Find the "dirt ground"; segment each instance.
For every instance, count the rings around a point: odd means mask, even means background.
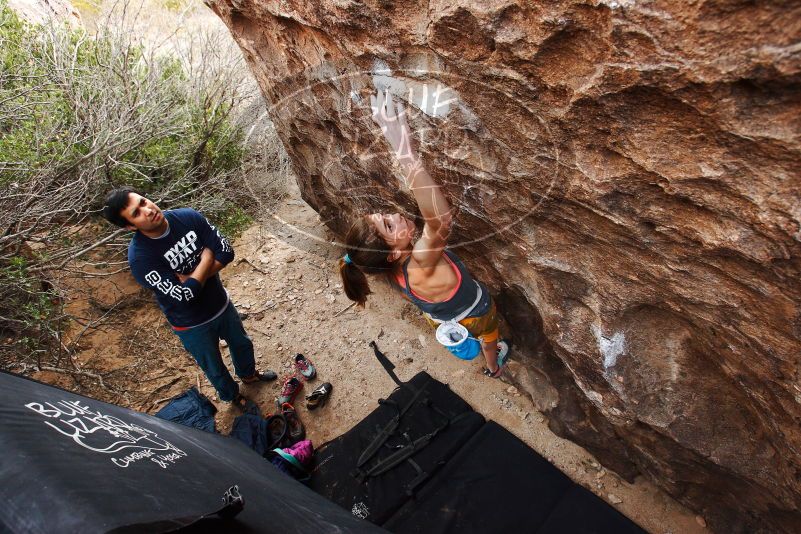
[[[277,371],[280,380],[262,385],[243,385],[242,393],[258,403],[265,415],[273,410],[282,378],[293,372],[292,364],[295,353],[303,353],[316,365],[319,377],[304,386],[295,404],[309,438],[317,446],[347,431],[376,407],[378,398],[387,396],[395,385],[375,358],[368,344],[373,339],[395,364],[398,376],[404,381],[423,370],[448,385],[487,418],[504,426],[577,482],[590,489],[653,534],[689,534],[705,532],[704,521],[643,478],[630,485],[605,469],[584,449],[553,434],[529,398],[521,394],[510,384],[482,376],[480,358],[468,363],[455,358],[435,342],[433,332],[416,309],[386,285],[376,281],[366,309],[351,307],[341,288],[336,261],[343,253],[313,210],[301,200],[295,188],[289,194],[235,242],[236,260],[222,271],[224,282],[255,344],[258,367]],[[218,406],[217,429],[227,434],[238,411],[217,399],[215,392],[169,329],[167,323],[146,292],[139,289],[127,273],[97,280],[100,290],[91,305],[96,316],[111,309],[114,320],[98,328],[84,326],[73,330],[72,337],[83,331],[77,365],[81,368],[102,368],[107,387],[93,386],[95,397],[153,414],[171,398],[194,384]],[[333,392],[326,406],[313,412],[307,411],[302,396],[324,381],[333,383]],[[75,389],[68,376],[40,372],[36,378]],[[85,377],[80,384],[91,387],[92,380]],[[76,308],[87,307],[86,303],[75,302]]]

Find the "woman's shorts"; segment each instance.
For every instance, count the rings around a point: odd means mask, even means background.
[[[499,340],[499,326],[494,299],[490,298],[490,305],[488,310],[483,316],[466,318],[458,322],[466,327],[472,336],[477,338],[484,343],[490,343]],[[434,322],[428,315],[423,315],[431,326],[436,329],[439,323]]]

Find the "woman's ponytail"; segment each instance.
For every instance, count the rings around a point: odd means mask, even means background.
[[[341,258],[339,261],[339,269],[345,293],[348,298],[363,307],[365,304],[367,297],[371,292],[367,278],[358,266]]]
[[[365,304],[367,297],[371,292],[366,274],[380,274],[391,275],[394,265],[387,259],[392,251],[378,232],[367,216],[356,220],[348,232],[345,239],[347,254],[339,260],[339,269],[345,293],[348,298],[361,306]]]

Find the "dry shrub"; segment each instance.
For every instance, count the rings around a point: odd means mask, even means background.
[[[76,345],[65,338],[65,330],[77,320],[65,309],[65,298],[93,299],[91,294],[74,295],[75,276],[96,277],[118,272],[126,267],[124,254],[129,235],[98,220],[105,192],[114,187],[131,184],[166,208],[189,205],[202,211],[227,233],[236,233],[249,224],[257,201],[251,194],[279,196],[288,175],[288,160],[264,110],[264,105],[239,51],[223,27],[204,29],[191,8],[182,8],[179,18],[142,5],[119,3],[100,9],[92,32],[55,22],[39,25],[25,24],[0,0],[0,367],[24,371],[48,368],[103,379],[93,371],[72,366]],[[96,327],[97,316],[78,320]],[[172,27],[163,27],[165,19],[183,21]],[[114,315],[103,310],[99,317]]]

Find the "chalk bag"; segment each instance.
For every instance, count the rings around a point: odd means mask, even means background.
[[[481,346],[479,341],[475,338],[470,336],[468,330],[460,323],[453,321],[447,321],[440,324],[436,331],[436,337],[437,341],[447,348],[452,354],[461,359],[466,360],[473,360],[481,351]]]

